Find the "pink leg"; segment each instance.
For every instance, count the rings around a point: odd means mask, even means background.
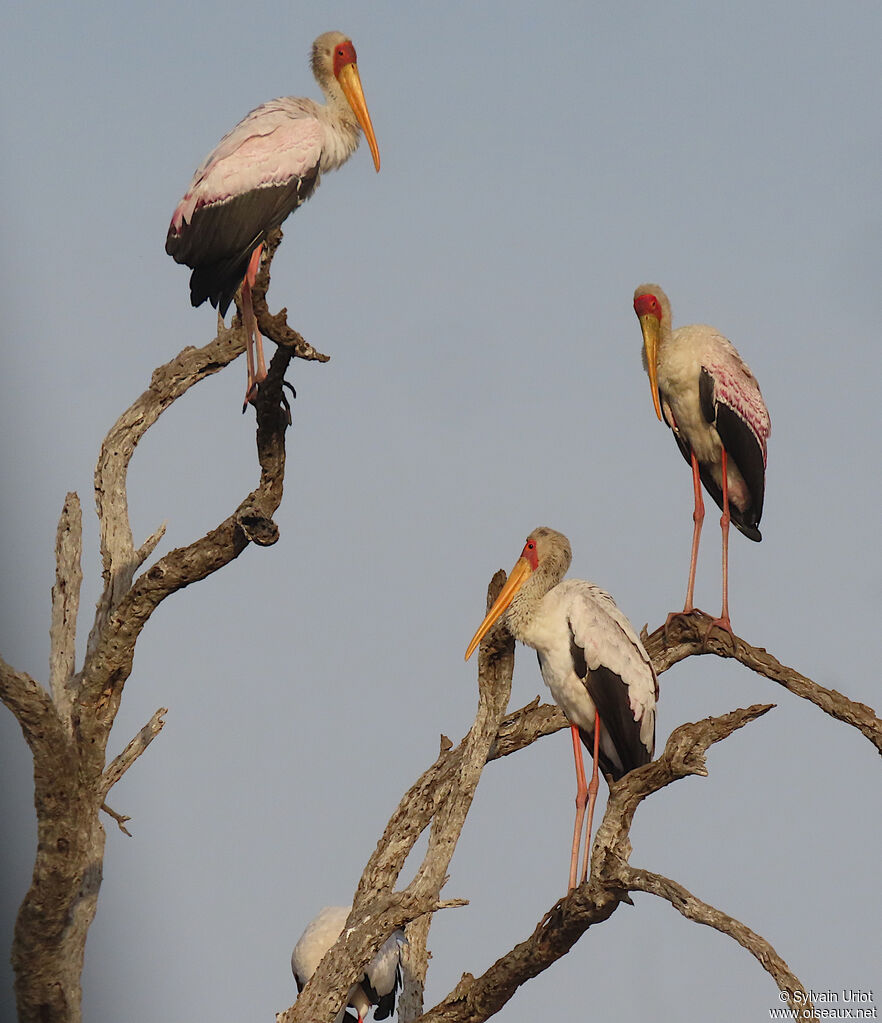
[[[583,853],[581,876],[581,883],[585,882],[587,877],[591,844],[591,835],[594,809],[599,785],[598,771],[599,751],[599,744],[601,724],[599,714],[595,710],[595,722],[593,752],[593,768],[591,781],[588,786],[588,806],[585,842]]]
[[[251,300],[251,290],[246,278],[242,285],[243,326],[245,330],[246,338],[247,380],[245,402],[243,406],[243,412],[252,397],[252,392],[254,384],[253,315]]]
[[[246,394],[243,406],[243,411],[256,395],[258,384],[265,379],[267,374],[261,338],[253,311],[252,290],[258,272],[263,245],[259,244],[253,252],[242,285],[242,300],[243,322],[246,333],[246,348],[248,364],[248,376]],[[254,351],[256,347],[257,360],[255,369]]]
[[[257,369],[256,382],[259,383],[265,380],[267,373],[262,343],[262,338],[254,320],[254,335],[257,353]],[[246,279],[249,284],[249,291],[254,285],[259,269],[263,246],[262,242],[253,252],[246,275]]]
[[[690,613],[693,609],[693,597],[700,538],[705,512],[698,463],[695,454],[691,451],[691,459],[694,493],[694,506],[693,519],[694,525],[690,568],[684,613]]]
[[[665,624],[665,634],[667,639],[667,630],[672,620],[680,616],[690,614],[694,609],[693,598],[700,538],[705,513],[698,462],[694,452],[691,452],[691,460],[694,495],[694,505],[693,520],[694,524],[689,575],[687,589],[686,601],[682,612],[672,612],[667,616]]]
[[[727,463],[727,454],[724,446],[722,452],[722,485],[723,513],[720,520],[722,535],[722,583],[723,593],[721,615],[712,621],[705,635],[705,641],[714,625],[718,626],[729,632],[734,637],[729,616],[728,603],[728,542],[730,518],[728,494]]]
[[[571,731],[577,779],[576,812],[568,889],[572,891],[576,886],[579,848],[580,844],[582,825],[584,819],[588,790],[584,768],[580,734],[577,726],[571,724]]]
[[[723,593],[721,619],[731,631],[728,606],[728,544],[730,517],[728,495],[727,464],[727,453],[724,447],[722,453],[722,481],[723,503],[723,514],[720,521],[722,534],[722,577]]]

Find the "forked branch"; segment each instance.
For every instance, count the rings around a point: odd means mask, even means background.
[[[649,891],[662,897],[678,898],[680,912],[731,935],[755,955],[789,999],[792,1007],[810,1013],[802,1018],[814,1018],[803,987],[767,941],[721,911],[701,902],[676,883],[649,872],[632,868],[628,862],[631,851],[629,833],[635,810],[645,798],[681,777],[707,774],[705,755],[710,746],[771,709],[771,705],[758,705],[715,718],[682,725],[673,732],[662,755],[651,764],[634,771],[612,785],[606,813],[596,836],[588,881],[552,906],[529,937],[504,954],[480,977],[465,975],[455,989],[441,1002],[422,1016],[419,1023],[483,1023],[506,1004],[518,987],[560,959],[590,927],[607,919],[632,891]]]

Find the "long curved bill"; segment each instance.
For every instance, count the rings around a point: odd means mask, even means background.
[[[644,348],[654,407],[659,420],[663,420],[658,391],[658,356],[659,334],[659,322],[657,317],[650,312],[639,316],[639,319],[644,340]]]
[[[478,645],[490,629],[506,610],[525,581],[529,577],[533,570],[528,561],[522,557],[517,562],[513,568],[502,590],[473,637],[465,653],[465,660],[468,660]]]
[[[349,63],[342,68],[338,75],[338,80],[342,89],[366,136],[372,155],[376,171],[380,171],[380,157],[377,143],[364,95],[359,73],[355,63]]]

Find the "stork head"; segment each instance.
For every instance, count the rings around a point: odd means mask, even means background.
[[[670,304],[665,293],[657,284],[643,284],[636,289],[634,295],[634,309],[639,319],[644,341],[644,364],[649,376],[653,401],[658,418],[662,422],[662,414],[658,391],[658,355],[661,342],[663,327],[669,330],[671,322]]]
[[[323,34],[314,41],[312,52],[312,67],[314,75],[324,91],[331,76],[337,80],[368,141],[376,171],[380,170],[380,159],[378,147],[364,95],[357,66],[356,52],[352,41],[341,32],[331,31]]]
[[[467,661],[475,649],[497,620],[504,614],[523,587],[529,584],[537,597],[541,597],[561,580],[569,567],[572,555],[568,539],[562,534],[547,527],[538,527],[528,536],[520,557],[514,566],[503,588],[470,642],[465,655]]]

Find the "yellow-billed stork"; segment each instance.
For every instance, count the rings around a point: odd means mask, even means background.
[[[312,69],[327,102],[323,105],[307,98],[283,97],[258,106],[233,128],[201,164],[174,212],[167,235],[166,250],[176,261],[192,268],[190,280],[191,304],[197,307],[207,299],[224,315],[240,284],[247,351],[248,377],[245,404],[252,400],[266,373],[261,337],[253,315],[251,296],[265,237],[314,192],[322,173],[339,167],[355,152],[360,140],[360,127],[367,138],[377,172],[380,168],[379,151],[364,96],[352,41],[340,32],[326,32],[315,40],[312,50]]]
[[[400,954],[402,945],[407,943],[404,933],[399,930],[389,937],[368,965],[361,980],[352,985],[347,996],[347,1006],[355,1010],[359,1023],[363,1023],[372,1006],[376,1006],[374,1020],[383,1020],[390,1017],[395,1008],[396,995],[401,983],[401,971]],[[352,906],[330,906],[323,908],[307,926],[294,948],[291,959],[292,970],[299,994],[315,971],[324,956],[340,937]],[[355,1018],[344,1007],[336,1018],[336,1023]]]
[[[581,832],[587,801],[588,815],[581,881],[587,877],[591,826],[598,785],[598,765],[615,780],[653,759],[655,736],[655,709],[659,687],[653,665],[635,630],[609,594],[592,583],[577,579],[562,580],[571,563],[571,547],[565,535],[544,526],[532,531],[507,581],[466,650],[466,660],[499,617],[514,638],[537,650],[542,677],[570,723],[577,778],[576,812],[568,887],[575,888]],[[594,752],[591,785],[586,784],[581,743]]]
[[[634,306],[644,338],[643,361],[649,377],[656,415],[672,429],[681,453],[692,468],[694,497],[694,523],[690,568],[684,614],[692,612],[698,550],[704,514],[701,483],[722,510],[722,611],[713,622],[732,632],[728,604],[728,535],[730,519],[745,536],[757,542],[762,539],[758,526],[762,515],[770,418],[755,377],[730,341],[711,326],[700,324],[672,328],[671,306],[667,295],[657,284],[644,284],[635,289]]]

